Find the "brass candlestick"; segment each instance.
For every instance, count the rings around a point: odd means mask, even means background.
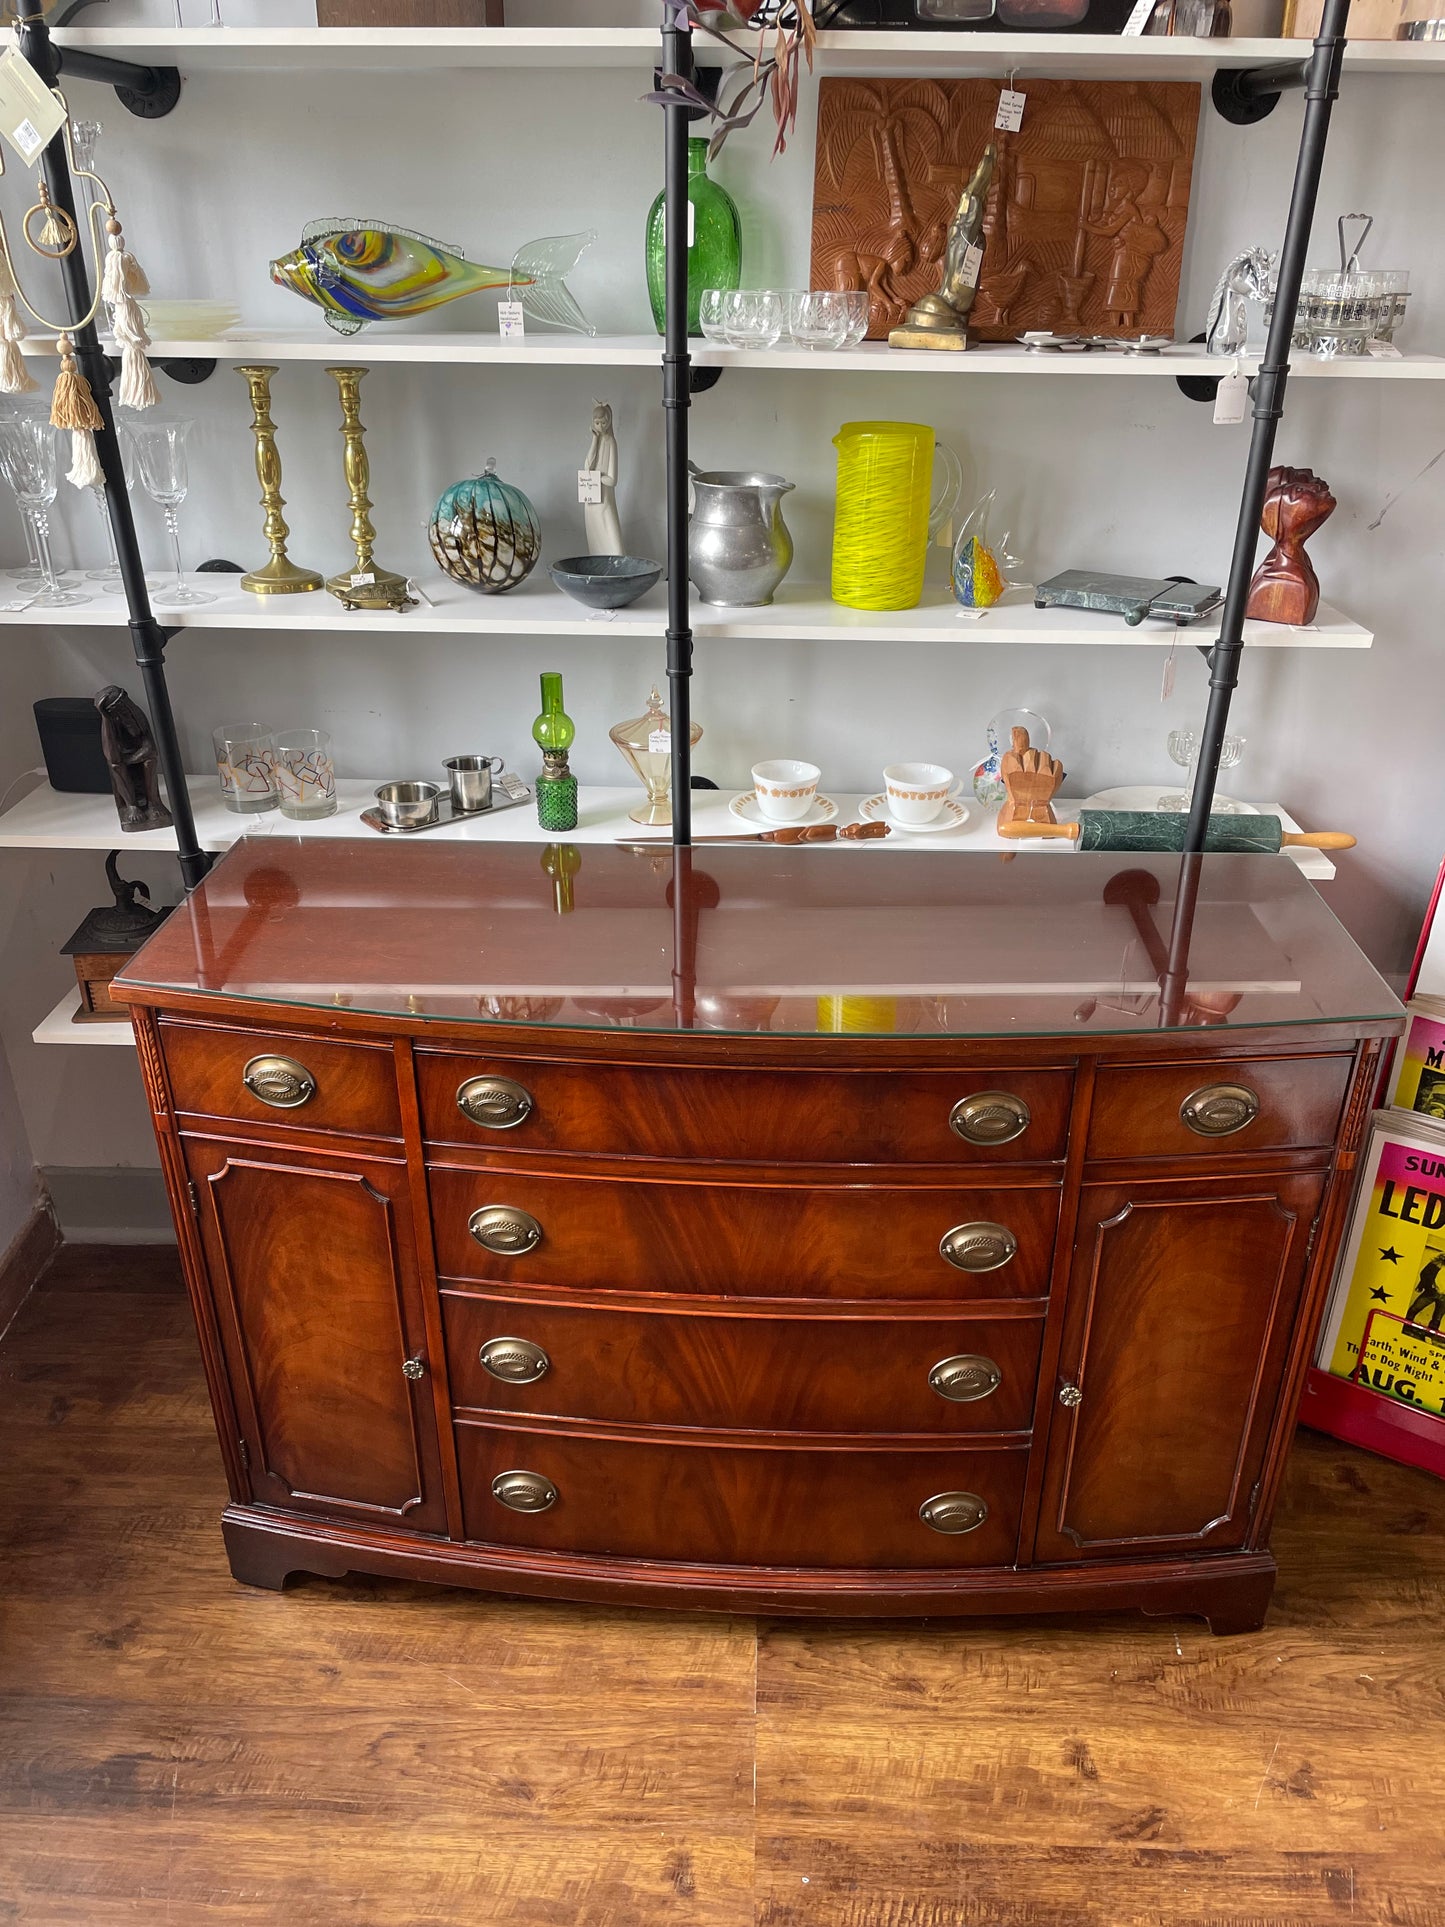
[[[265,512],[264,533],[271,550],[271,560],[261,568],[243,575],[240,586],[256,594],[287,594],[318,590],[324,585],[320,573],[299,567],[289,560],[285,547],[289,530],[281,512],[284,505],[280,492],[281,466],[270,409],[270,379],[279,369],[271,365],[240,366],[236,371],[246,379],[252,408],[256,474],[261,488],[261,502]]]
[[[345,445],[344,463],[352,513],[351,536],[357,554],[354,568],[330,578],[325,587],[349,609],[364,608],[401,610],[416,606],[416,598],[411,595],[406,577],[378,566],[372,558],[376,534],[370,515],[369,468],[359,410],[359,386],[368,369],[356,367],[331,367],[327,371],[337,382],[342,413],[341,431]]]

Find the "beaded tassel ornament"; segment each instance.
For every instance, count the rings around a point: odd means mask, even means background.
[[[87,313],[77,321],[58,324],[41,313],[25,295],[2,214],[0,218],[0,393],[14,395],[37,389],[20,348],[28,333],[22,307],[45,331],[55,333],[59,368],[52,395],[51,424],[70,432],[72,458],[67,478],[77,488],[104,486],[104,477],[93,435],[104,423],[89,384],[77,363],[71,330],[91,323],[105,304],[122,358],[117,400],[121,406],[142,411],[159,401],[146,351],[151,345],[137,297],[149,292],[149,283],[135,258],[129,251],[110,191],[98,174],[77,164],[67,110],[64,132],[72,179],[85,179],[97,190],[88,211],[91,238],[99,269],[96,290]],[[44,260],[63,261],[81,242],[76,222],[53,202],[43,176],[38,180],[37,201],[25,214],[20,231],[28,248]]]

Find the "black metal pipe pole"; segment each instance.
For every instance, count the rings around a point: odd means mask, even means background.
[[[69,328],[79,366],[91,388],[104,424],[94,436],[106,487],[106,499],[127,604],[133,655],[141,674],[176,836],[179,865],[186,889],[194,887],[210,868],[211,858],[199,848],[164,666],[166,632],[156,620],[149,601],[110,398],[110,376],[93,321]],[[55,53],[41,9],[45,0],[18,0],[22,52],[48,87],[56,83]],[[53,203],[84,232],[77,215],[63,127],[44,150],[43,169]],[[83,244],[78,244],[60,264],[71,317],[86,315],[92,298]]]
[[[673,782],[673,845],[688,846],[691,842],[690,680],[692,675],[693,637],[689,619],[688,544],[688,427],[690,360],[688,341],[688,213],[687,165],[688,109],[680,98],[665,107],[665,336],[663,379],[666,443],[667,564],[668,605],[667,666],[670,694]],[[663,73],[691,77],[693,70],[691,31],[679,0],[664,0]]]
[[[1265,352],[1254,386],[1252,432],[1219,637],[1210,658],[1210,694],[1197,765],[1185,841],[1186,852],[1203,852],[1233,691],[1237,686],[1246,606],[1260,532],[1259,526],[1278,422],[1282,414],[1291,343],[1334,100],[1337,96],[1350,0],[1325,0],[1321,29],[1308,65],[1303,124]]]

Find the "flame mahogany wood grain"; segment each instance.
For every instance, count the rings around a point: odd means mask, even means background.
[[[1088,1142],[1090,1159],[1137,1158],[1144,1150],[1159,1156],[1218,1157],[1271,1152],[1290,1147],[1327,1147],[1335,1143],[1354,1064],[1351,1053],[1275,1060],[1266,1057],[1168,1067],[1102,1066],[1097,1077]],[[1241,1084],[1254,1092],[1260,1101],[1260,1111],[1248,1125],[1224,1137],[1203,1136],[1183,1122],[1179,1107],[1196,1089],[1218,1083]]]
[[[416,1061],[424,1130],[432,1145],[514,1153],[560,1151],[678,1159],[827,1163],[936,1163],[965,1165],[1057,1161],[1064,1156],[1071,1072],[984,1068],[924,1073],[668,1070],[641,1065],[614,1065],[602,1079],[584,1065],[479,1053],[443,1054],[419,1048]],[[1030,1125],[1016,1138],[995,1147],[973,1145],[949,1128],[950,1112],[961,1099],[991,1090],[1007,1091],[1029,1105]],[[525,1086],[535,1107],[522,1124],[504,1131],[477,1126],[457,1107],[457,1089],[466,1079],[483,1074],[504,1075]]]
[[[332,1130],[391,1138],[401,1137],[396,1078],[389,1044],[340,1043],[305,1031],[234,1031],[161,1019],[164,1049],[177,1111],[192,1116],[241,1121],[273,1129]],[[292,1057],[309,1071],[317,1085],[312,1096],[295,1108],[276,1107],[254,1096],[242,1079],[248,1060],[265,1053]]]
[[[815,1318],[779,1315],[773,1306],[742,1316],[599,1306],[559,1306],[447,1289],[442,1293],[451,1386],[456,1406],[517,1415],[563,1413],[625,1425],[647,1423],[758,1431],[927,1434],[1026,1430],[1031,1426],[1044,1308],[1019,1307],[1027,1316],[888,1317],[885,1338],[876,1316]],[[955,1403],[927,1383],[932,1366],[957,1353],[993,1359],[1002,1374],[997,1390],[978,1400]],[[478,1352],[487,1339],[518,1336],[541,1346],[551,1361],[545,1376],[526,1386],[499,1382],[482,1367]]]

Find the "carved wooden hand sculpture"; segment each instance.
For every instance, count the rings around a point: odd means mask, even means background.
[[[1015,727],[1011,733],[1011,749],[1001,757],[999,767],[1008,798],[999,811],[999,825],[1017,821],[1053,823],[1057,820],[1050,803],[1064,781],[1065,772],[1061,763],[1044,751],[1031,748],[1027,728]]]

